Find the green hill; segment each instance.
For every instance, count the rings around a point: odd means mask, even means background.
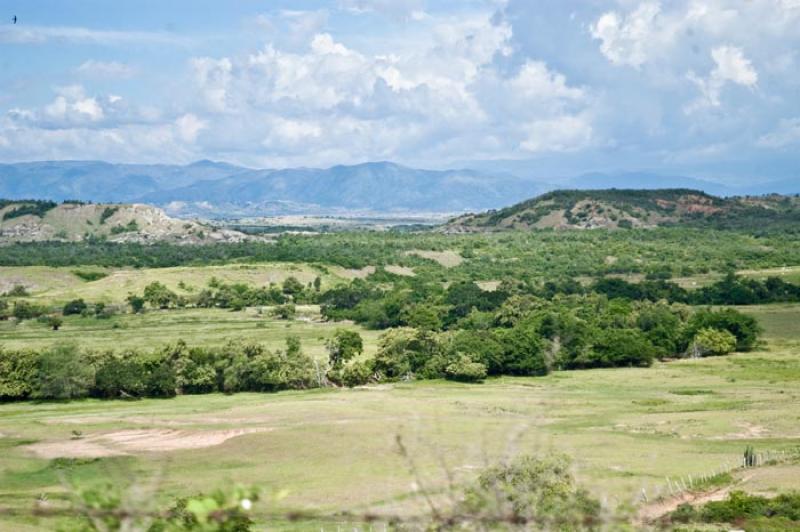
[[[800,197],[773,195],[768,196],[721,198],[697,190],[683,189],[636,190],[610,189],[606,190],[562,190],[550,192],[503,209],[461,216],[451,220],[442,229],[450,233],[510,230],[543,229],[647,228],[677,225],[731,229],[760,229],[777,226],[796,226],[800,221]]]

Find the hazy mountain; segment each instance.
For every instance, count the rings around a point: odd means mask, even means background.
[[[386,162],[334,167],[326,169],[301,168],[278,170],[253,170],[220,163],[203,161],[186,166],[152,165],[117,165],[100,162],[49,162],[0,165],[0,196],[13,199],[32,198],[57,200],[72,199],[100,202],[139,202],[165,206],[174,202],[199,205],[210,214],[219,214],[244,205],[249,215],[257,214],[261,206],[269,205],[272,209],[286,203],[290,211],[324,209],[339,209],[381,211],[421,211],[452,212],[500,207],[541,192],[551,187],[505,174],[495,174],[464,170],[431,171],[410,168]]]
[[[187,166],[114,164],[97,161],[47,161],[13,164],[0,164],[0,197],[12,199],[49,199],[59,201],[70,199],[99,202],[133,202],[145,195],[156,192],[222,178],[232,174],[247,171],[246,168],[208,161],[200,161]]]
[[[604,173],[587,173],[570,179],[564,184],[571,188],[584,190],[619,189],[655,189],[674,188],[699,190],[711,194],[725,196],[739,193],[737,189],[723,184],[684,176],[664,175],[646,172],[625,172],[612,174]]]
[[[70,199],[98,202],[145,203],[167,207],[169,212],[182,215],[223,216],[241,216],[352,211],[373,212],[444,212],[477,211],[505,206],[556,188],[589,189],[620,189],[689,188],[724,196],[740,194],[800,193],[800,179],[792,179],[759,186],[737,188],[683,176],[670,176],[644,172],[583,174],[567,180],[558,180],[558,187],[545,179],[520,178],[507,173],[488,170],[421,170],[387,162],[378,162],[328,168],[254,169],[210,161],[200,161],[186,166],[118,164],[95,161],[50,161],[0,165],[0,198],[65,200]]]

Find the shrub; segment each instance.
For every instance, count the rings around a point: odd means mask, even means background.
[[[145,394],[146,388],[146,375],[141,358],[134,352],[126,352],[119,354],[107,353],[103,358],[96,371],[94,389],[97,396],[112,398],[128,396],[139,397]]]
[[[542,458],[522,456],[509,463],[489,468],[481,473],[476,483],[467,489],[463,500],[457,509],[467,523],[472,519],[483,522],[492,521],[525,524],[538,530],[593,530],[600,525],[601,504],[584,489],[578,486],[570,471],[570,462],[565,456],[550,456]]]
[[[87,305],[83,299],[77,299],[69,302],[64,305],[62,312],[64,316],[73,315],[78,315],[82,313],[87,309]]]
[[[701,310],[692,315],[687,325],[685,333],[687,339],[685,346],[693,339],[699,330],[706,328],[728,331],[736,337],[736,351],[749,351],[754,348],[762,331],[755,318],[744,314],[734,309],[723,309],[718,311],[710,310]]]
[[[94,369],[85,356],[80,352],[75,344],[61,344],[40,353],[38,359],[38,377],[33,396],[44,399],[73,399],[87,396],[94,382]]]
[[[38,354],[32,351],[10,351],[0,348],[0,401],[27,399],[34,393],[38,370]]]
[[[487,377],[487,370],[486,366],[480,363],[472,361],[469,357],[462,355],[455,361],[447,366],[445,370],[446,378],[452,380],[464,382],[481,382]]]
[[[369,383],[374,373],[371,360],[355,362],[344,367],[341,373],[341,382],[344,386],[351,387],[364,385]]]
[[[3,295],[10,297],[27,297],[30,295],[25,286],[17,284],[13,286],[14,287]]]
[[[90,282],[99,280],[104,278],[108,276],[108,274],[104,272],[100,271],[88,270],[73,270],[72,273],[76,276],[85,281]]]
[[[722,356],[731,353],[735,348],[737,344],[736,337],[727,330],[721,330],[710,328],[703,328],[696,333],[693,341],[689,349],[689,353],[694,357],[717,356]]]
[[[33,304],[26,301],[17,301],[14,303],[13,316],[20,321],[37,318],[45,314],[47,310],[42,306]]]
[[[639,366],[648,366],[652,364],[656,354],[656,349],[643,333],[637,329],[617,329],[611,328],[595,332],[592,348],[569,362],[569,366],[575,368],[610,367]]]
[[[291,303],[288,303],[276,306],[272,311],[273,315],[279,319],[286,320],[293,320],[296,315],[296,306]]]
[[[363,341],[359,333],[355,331],[344,329],[338,329],[335,333],[333,337],[326,342],[326,347],[329,354],[329,363],[333,369],[338,369],[346,362],[363,353]]]
[[[131,311],[135,314],[142,313],[146,302],[144,298],[130,293],[126,299],[131,308]]]

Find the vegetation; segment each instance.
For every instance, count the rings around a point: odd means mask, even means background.
[[[7,220],[20,217],[27,215],[32,215],[41,218],[49,211],[58,206],[55,202],[43,200],[22,200],[16,201],[0,200],[0,209],[13,205],[20,205],[3,213],[3,220]]]
[[[800,492],[796,491],[780,494],[773,498],[748,494],[742,491],[733,491],[725,500],[708,502],[698,509],[688,504],[683,504],[669,516],[672,523],[710,523],[719,524],[726,523],[744,530],[794,530],[800,528]]]
[[[29,399],[73,399],[85,397],[116,398],[171,397],[176,395],[220,392],[229,393],[248,391],[273,392],[285,389],[302,389],[316,387],[319,383],[312,360],[302,353],[299,340],[288,336],[285,350],[272,352],[260,345],[232,342],[220,348],[189,347],[182,342],[165,346],[152,352],[132,350],[95,352],[80,349],[74,344],[56,344],[53,348],[40,351],[26,350],[18,351],[0,350],[0,366],[5,370],[0,377],[0,401]]]
[[[612,214],[630,230],[593,232],[537,230],[490,234],[388,233],[354,232],[308,236],[282,235],[272,241],[191,246],[124,244],[104,242],[17,244],[2,248],[4,294],[0,299],[0,395],[3,426],[0,441],[0,507],[29,508],[32,497],[57,501],[52,508],[70,508],[69,525],[120,527],[126,517],[123,491],[100,484],[80,492],[71,505],[59,483],[65,476],[106,481],[107,471],[125,462],[139,475],[159,473],[156,461],[169,457],[166,480],[146,517],[166,529],[244,529],[274,522],[272,513],[240,513],[242,496],[223,491],[201,496],[223,476],[289,494],[273,506],[282,515],[306,519],[298,509],[314,508],[326,517],[309,523],[347,526],[375,508],[392,525],[411,515],[415,524],[437,528],[492,528],[603,529],[608,515],[599,502],[669,497],[664,478],[692,475],[739,482],[743,447],[754,462],[747,472],[758,480],[762,467],[751,446],[779,451],[796,446],[797,316],[800,299],[800,247],[795,226],[717,230],[703,214],[689,227],[636,228],[650,217],[688,216],[680,194],[666,202],[646,194],[617,200],[612,192],[587,208],[576,195],[553,196],[549,202],[573,202],[568,218],[579,224]],[[792,516],[763,502],[744,501],[732,506],[769,509],[744,512],[682,508],[686,523],[794,523]],[[774,464],[758,489],[785,492],[796,480],[795,464]],[[575,457],[537,453],[542,441]],[[31,524],[27,518],[11,513],[9,526]],[[716,209],[716,198],[693,198]],[[229,524],[214,522],[215,516],[235,516]],[[794,204],[785,206],[780,218],[787,221]]]

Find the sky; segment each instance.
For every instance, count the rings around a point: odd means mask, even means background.
[[[0,125],[0,162],[86,158],[139,163],[186,163],[204,158],[261,168],[316,167],[384,160],[426,168],[471,167],[503,170],[531,177],[565,176],[594,171],[657,171],[740,183],[800,177],[800,0],[225,0],[0,0]]]

